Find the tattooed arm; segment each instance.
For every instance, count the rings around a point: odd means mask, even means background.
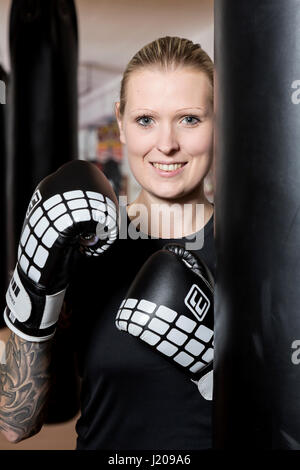
[[[52,340],[39,343],[26,341],[12,333],[6,345],[6,364],[0,364],[0,430],[10,442],[18,442],[39,432],[43,424],[45,407],[50,389],[51,379],[50,369]]]

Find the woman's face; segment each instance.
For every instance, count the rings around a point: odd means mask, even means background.
[[[213,111],[211,101],[211,86],[208,78],[203,72],[190,68],[181,68],[165,71],[158,69],[145,68],[131,74],[127,86],[126,94],[127,100],[123,116],[120,119],[117,103],[116,112],[120,129],[120,139],[127,147],[130,167],[136,179],[145,191],[161,199],[175,200],[187,195],[194,190],[201,184],[211,165],[213,136]]]

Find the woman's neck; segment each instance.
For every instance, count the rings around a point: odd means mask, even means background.
[[[170,200],[160,198],[142,189],[138,196],[127,208],[128,216],[140,231],[159,238],[181,238],[197,232],[203,228],[211,217],[213,213],[213,206],[207,199],[204,193],[203,185],[194,192],[179,198]]]

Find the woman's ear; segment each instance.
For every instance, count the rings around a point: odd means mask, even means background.
[[[126,144],[125,134],[124,134],[122,118],[120,112],[120,102],[115,102],[115,113],[118,124],[120,135],[120,139],[121,143]]]

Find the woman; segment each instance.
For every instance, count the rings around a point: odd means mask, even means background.
[[[169,208],[176,203],[180,205],[191,204],[193,208],[190,219],[182,226],[183,221],[176,217],[171,231],[183,232],[183,236],[196,232],[202,228],[212,216],[213,208],[204,194],[204,178],[210,169],[212,157],[213,119],[213,64],[205,52],[198,46],[187,40],[176,38],[162,38],[146,46],[135,55],[127,67],[122,80],[120,102],[116,104],[116,114],[120,130],[120,138],[122,143],[127,145],[129,162],[132,172],[142,188],[136,200],[130,205],[128,213],[133,215],[137,204],[145,206],[149,217],[153,204]],[[196,222],[196,204],[204,205],[204,220]],[[154,227],[161,237],[162,227]],[[178,210],[175,214],[180,216],[182,211]]]
[[[82,414],[77,424],[78,449],[203,449],[211,447],[211,403],[201,397],[196,386],[165,360],[147,349],[143,343],[115,328],[114,316],[131,283],[148,257],[170,241],[185,244],[193,239],[190,249],[194,249],[214,272],[213,207],[204,195],[204,178],[210,170],[212,159],[213,115],[213,64],[207,55],[199,46],[185,39],[165,37],[157,40],[146,46],[134,56],[127,67],[122,81],[120,100],[115,106],[121,140],[127,147],[129,163],[133,174],[141,186],[140,194],[127,208],[128,215],[121,222],[129,227],[126,239],[118,239],[101,260],[94,260],[93,278],[85,276],[74,282],[72,291],[80,293],[72,299],[79,319],[84,309],[91,318],[84,332],[80,320],[77,325],[80,332],[76,341],[81,373],[83,378],[82,397]],[[81,272],[87,273],[92,260],[84,260]],[[98,292],[99,309],[95,309],[96,297],[88,293]],[[194,241],[204,240],[203,247]]]
[[[202,398],[196,386],[181,371],[133,337],[118,330],[115,325],[116,314],[133,280],[146,260],[169,241],[185,244],[195,239],[193,248],[214,272],[213,207],[204,195],[204,178],[210,169],[212,157],[213,113],[212,101],[213,64],[201,47],[185,39],[165,37],[145,46],[129,63],[122,82],[120,102],[115,105],[122,143],[127,145],[129,160],[132,171],[142,188],[136,200],[127,207],[128,214],[121,222],[120,237],[99,257],[86,257],[79,255],[67,293],[67,300],[72,310],[70,331],[77,359],[79,373],[82,379],[81,400],[81,415],[76,426],[78,435],[77,449],[136,450],[195,450],[211,448],[211,403]],[[51,341],[32,343],[12,335],[8,349],[10,375],[16,371],[13,358],[17,355],[31,361],[26,370],[26,383],[30,390],[30,412],[23,432],[15,421],[22,410],[18,406],[18,415],[6,414],[6,407],[0,414],[0,425],[15,442],[38,432],[42,422],[43,410],[50,385],[49,365],[53,356]],[[124,238],[123,224],[128,225],[128,232]],[[36,366],[36,375],[33,381],[33,362]]]

